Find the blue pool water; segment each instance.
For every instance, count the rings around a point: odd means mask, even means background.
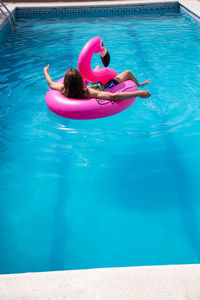
[[[17,18],[17,33],[8,32],[2,36],[0,79],[0,186],[1,190],[0,211],[0,273],[9,273],[89,268],[168,264],[200,263],[200,137],[199,133],[200,119],[200,63],[200,25],[191,19],[178,13],[121,17],[68,18],[60,16]],[[79,121],[64,119],[55,115],[46,107],[44,99],[48,88],[43,75],[43,67],[49,62],[51,75],[54,80],[61,78],[68,67],[76,67],[79,53],[88,39],[97,35],[101,36],[111,55],[110,67],[120,72],[129,68],[141,82],[150,77],[152,81],[148,88],[153,97],[146,99],[139,99],[126,111],[108,118],[86,121]],[[93,65],[100,64],[100,56],[94,56]]]

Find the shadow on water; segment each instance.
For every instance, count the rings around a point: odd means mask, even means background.
[[[174,135],[171,133],[164,135],[163,137],[166,147],[166,151],[165,155],[166,161],[169,167],[173,173],[175,181],[177,194],[177,198],[182,215],[182,219],[186,234],[191,243],[191,244],[196,252],[198,259],[200,259],[200,234],[197,221],[195,214],[195,209],[193,205],[191,190],[190,185],[190,179],[186,168],[181,158],[181,155],[174,139]]]
[[[57,151],[57,157],[59,157],[59,161],[56,165],[56,173],[58,174],[57,187],[57,194],[54,210],[53,209],[54,216],[54,220],[52,230],[52,240],[50,252],[50,270],[63,270],[65,263],[65,249],[67,244],[68,230],[68,225],[66,213],[66,207],[70,192],[70,186],[68,181],[69,175],[69,164],[70,166],[69,156],[64,152],[59,150],[59,145],[57,145],[56,153]],[[64,138],[63,131],[58,129],[57,133],[60,137],[60,142],[64,144],[67,142]],[[73,57],[73,52],[69,50],[66,54],[66,61],[70,61]],[[69,31],[66,37],[69,44],[72,40],[73,36],[73,32]],[[63,119],[63,122],[67,123],[67,120]],[[70,45],[68,49],[71,49]]]
[[[68,181],[69,175],[69,167],[70,163],[69,159],[69,155],[61,149],[59,148],[59,144],[57,144],[56,151],[55,149],[57,158],[59,158],[55,165],[56,170],[56,174],[58,174],[57,184],[56,185],[57,195],[55,195],[55,205],[53,211],[52,239],[50,250],[50,270],[54,271],[55,270],[63,270],[65,263],[65,251],[67,243],[68,237],[68,225],[66,211],[67,204],[70,192],[70,186]],[[60,136],[60,143],[66,143],[63,135],[63,131],[58,130],[56,134]]]
[[[189,177],[188,172],[184,164],[184,162],[181,158],[181,154],[176,143],[175,138],[173,133],[169,132],[161,135],[165,146],[164,159],[171,174],[173,174],[173,177],[168,179],[174,181],[175,191],[177,202],[179,206],[181,212],[183,225],[185,229],[185,232],[189,240],[197,255],[198,259],[200,259],[200,234],[197,221],[195,214],[195,209],[193,205],[190,180]],[[138,37],[136,32],[133,27],[128,29],[130,40],[132,40],[134,45],[133,45],[136,50],[137,56],[140,60],[140,64],[141,68],[145,68],[144,72],[148,69],[153,74],[156,80],[156,71],[153,69],[152,64],[150,65],[147,58],[149,54],[145,52],[141,44],[140,38]],[[155,111],[151,112],[160,124],[165,124],[169,121],[167,116],[160,112],[159,116]],[[131,154],[129,157],[129,161],[124,161],[120,163],[127,168],[134,166],[135,161],[130,162]],[[159,94],[155,92],[153,96],[157,101],[161,103],[161,100]],[[141,207],[144,205],[144,202],[140,203]],[[169,201],[175,201],[174,197]],[[132,169],[127,170],[131,173]],[[156,176],[157,180],[160,176]],[[144,185],[144,190],[147,188]],[[144,196],[145,195],[145,191],[143,191]],[[163,197],[168,201],[170,200]],[[150,167],[152,164],[150,162]],[[119,169],[122,167],[120,165]],[[162,194],[165,190],[164,188]],[[145,199],[145,203],[147,203]],[[167,203],[164,204],[168,205]]]
[[[59,178],[57,182],[57,194],[55,206],[53,211],[54,215],[54,220],[52,228],[52,239],[50,251],[50,270],[54,271],[55,270],[63,270],[65,262],[65,248],[67,244],[68,230],[68,226],[66,212],[66,207],[70,191],[67,174],[68,172],[68,167],[65,160],[65,163],[60,162],[57,166],[57,171],[59,174]]]

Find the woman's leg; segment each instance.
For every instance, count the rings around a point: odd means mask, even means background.
[[[100,70],[102,68],[100,66],[96,66],[94,69],[94,71]]]
[[[123,82],[127,80],[131,80],[136,83],[137,86],[140,87],[138,86],[143,86],[151,82],[151,80],[149,79],[145,80],[144,82],[140,83],[138,81],[135,77],[131,72],[127,70],[128,71],[125,71],[121,73],[114,78],[116,80],[120,83],[121,82]]]

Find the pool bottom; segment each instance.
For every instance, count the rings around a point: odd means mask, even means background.
[[[47,110],[44,101],[44,94],[47,88],[41,74],[42,65],[48,55],[64,53],[57,61],[69,60],[71,64],[76,65],[80,45],[86,38],[81,35],[80,28],[83,28],[83,21],[80,25],[70,22],[66,25],[47,22],[18,22],[19,36],[16,46],[11,40],[18,37],[11,35],[5,46],[7,50],[3,77],[5,84],[5,115],[3,121],[6,137],[5,142],[4,174],[9,180],[4,184],[5,192],[1,212],[3,216],[2,251],[1,265],[18,271],[24,262],[22,271],[57,270],[62,269],[113,266],[118,266],[172,263],[198,262],[198,226],[197,209],[193,207],[195,189],[189,181],[193,170],[188,169],[187,162],[191,168],[193,161],[187,148],[189,138],[184,138],[190,129],[195,132],[191,124],[182,131],[192,110],[192,120],[196,121],[198,109],[194,90],[190,90],[192,105],[182,93],[179,101],[171,96],[177,93],[175,87],[170,85],[176,69],[176,77],[182,78],[181,89],[188,88],[177,65],[182,65],[184,58],[171,56],[173,48],[181,54],[184,48],[187,53],[193,50],[193,65],[198,64],[195,60],[195,42],[193,33],[198,31],[197,25],[190,28],[190,22],[179,16],[168,18],[134,18],[130,18],[129,26],[125,23],[114,22],[120,32],[125,29],[119,40],[114,36],[115,45],[110,44],[110,26],[104,27],[104,36],[112,53],[117,53],[116,44],[121,47],[113,62],[116,68],[136,69],[142,66],[143,77],[151,72],[150,78],[157,82],[162,82],[158,67],[165,59],[166,71],[165,76],[173,76],[165,84],[165,90],[172,91],[165,100],[163,96],[163,84],[151,84],[153,97],[148,101],[138,101],[128,110],[109,119],[81,123],[59,118]],[[176,47],[168,41],[177,41],[177,34],[174,29],[181,25],[188,27],[189,37],[180,26],[178,37],[190,41],[183,49],[180,42]],[[93,18],[90,35],[103,27],[105,20],[99,19],[100,27]],[[13,81],[15,86],[11,93],[7,93],[6,79]],[[10,65],[15,66],[13,76],[7,78],[7,71]],[[52,67],[60,76],[63,67],[62,63]],[[152,49],[152,33],[158,42],[158,46]],[[134,56],[135,65],[125,60],[126,56]],[[166,251],[169,258],[165,260],[158,255]],[[167,69],[174,62],[173,74]],[[18,58],[23,57],[30,63],[26,64]],[[57,39],[50,39],[54,31]],[[25,110],[22,118],[19,108]],[[196,149],[194,136],[192,147]],[[27,75],[22,82],[21,74]],[[26,155],[21,156],[22,151],[27,151]],[[13,173],[17,176],[12,183]],[[77,187],[77,177],[81,181]],[[27,105],[33,108],[27,111]],[[146,29],[141,31],[146,22]],[[121,56],[126,48],[126,55]],[[168,22],[166,32],[163,30]],[[7,60],[10,54],[11,63]],[[62,29],[59,35],[59,25]],[[61,44],[57,41],[67,41]],[[13,48],[16,54],[13,58]],[[178,104],[184,102],[184,107]],[[177,115],[177,105],[180,111]],[[122,144],[122,150],[117,151]],[[142,154],[142,167],[140,160]]]

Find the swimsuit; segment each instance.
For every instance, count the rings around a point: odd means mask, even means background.
[[[108,81],[104,87],[104,91],[105,91],[117,85],[118,84],[120,83],[117,81],[118,80],[112,79]]]
[[[103,86],[100,82],[93,83],[87,82],[87,86],[88,88],[92,88],[96,90],[103,91],[105,91],[115,86],[116,85],[120,83],[116,80],[114,79],[109,80],[106,84],[106,85]]]

